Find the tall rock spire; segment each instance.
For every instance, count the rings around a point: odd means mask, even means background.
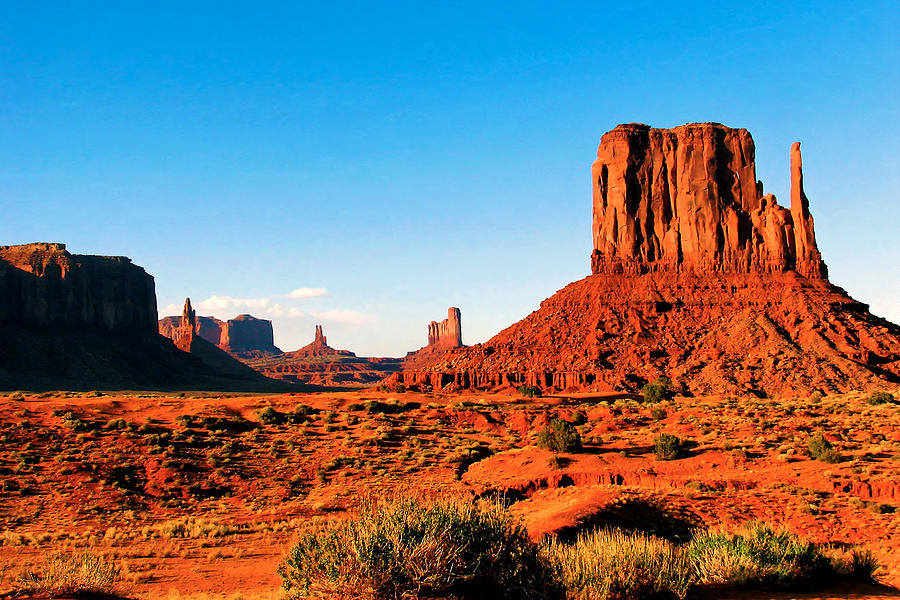
[[[813,219],[809,211],[809,202],[803,187],[802,157],[800,147],[800,142],[796,142],[792,145],[790,153],[791,173],[791,186],[790,209],[793,224],[796,265],[796,270],[807,277],[818,278],[827,278],[827,269],[818,250],[815,238]]]
[[[185,301],[182,316],[181,326],[185,327],[189,325],[192,329],[196,326],[196,312],[192,308],[191,302],[189,296]]]

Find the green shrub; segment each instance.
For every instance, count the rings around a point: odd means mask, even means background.
[[[700,584],[724,584],[740,586],[772,585],[780,587],[794,587],[819,581],[835,574],[834,566],[816,545],[785,531],[776,531],[767,525],[750,525],[745,533],[729,534],[722,533],[702,534],[694,538],[688,546],[688,552],[694,562]]]
[[[682,440],[677,436],[665,433],[663,433],[654,438],[653,448],[654,454],[657,460],[674,460],[679,458],[683,455],[684,449]]]
[[[351,597],[387,598],[478,595],[485,598],[537,599],[557,597],[553,579],[535,543],[531,541],[524,527],[497,504],[469,502],[447,498],[430,504],[414,498],[377,502],[364,507],[356,519],[329,524],[317,531],[302,535],[278,569],[284,588],[292,598]]]
[[[580,435],[572,424],[562,419],[554,418],[550,422],[538,435],[538,447],[556,452],[572,452],[581,448],[582,444]]]
[[[840,454],[834,449],[832,444],[825,438],[821,432],[817,432],[813,437],[808,440],[807,447],[812,458],[829,463],[836,463],[841,462],[842,458]]]
[[[257,416],[261,424],[266,425],[279,425],[285,423],[287,419],[286,415],[269,406],[257,412]]]
[[[652,403],[656,403],[674,398],[674,392],[671,388],[671,380],[667,377],[662,376],[642,387],[642,394],[645,402]]]
[[[564,544],[554,539],[543,546],[543,553],[556,572],[566,590],[568,598],[582,600],[629,599],[670,597],[685,598],[695,578],[693,567],[685,549],[665,540],[641,533],[627,533],[617,529],[611,530],[601,529],[579,535],[574,544]]]
[[[877,391],[869,395],[865,400],[868,404],[873,405],[885,404],[894,402],[894,398],[892,394],[884,391]]]
[[[656,407],[651,410],[651,415],[652,419],[657,420],[657,421],[666,419],[668,415],[667,411],[661,407]]]
[[[537,386],[530,386],[524,385],[518,387],[517,390],[522,396],[530,398],[538,397],[542,397],[542,389]]]

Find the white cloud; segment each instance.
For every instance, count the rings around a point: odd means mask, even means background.
[[[159,310],[159,317],[163,318],[167,316],[180,316],[183,310],[183,305],[169,304]]]
[[[313,317],[326,321],[331,321],[352,324],[361,324],[368,323],[372,321],[371,317],[357,311],[346,309],[332,309],[324,311],[312,313]]]
[[[288,295],[289,298],[300,299],[319,297],[327,295],[327,288],[316,288],[304,287],[302,288],[298,288],[292,291]]]
[[[264,309],[269,306],[270,298],[236,298],[228,296],[220,296],[214,295],[195,304],[195,309],[210,311],[220,311],[228,309],[254,309],[259,310]]]
[[[294,308],[290,308],[287,315],[290,318],[297,318],[301,317],[305,314],[298,309]]]

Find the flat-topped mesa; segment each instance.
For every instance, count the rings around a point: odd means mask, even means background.
[[[451,307],[448,310],[448,317],[440,322],[433,321],[428,324],[428,346],[438,346],[448,349],[457,348],[462,346],[461,328],[461,312],[459,308]]]
[[[227,321],[226,326],[222,329],[219,346],[226,351],[237,353],[248,352],[260,352],[274,354],[280,354],[281,350],[274,346],[274,335],[272,323],[270,320],[256,318],[248,314],[242,314]]]
[[[33,243],[0,247],[0,324],[69,330],[84,329],[151,335],[155,333],[157,317],[154,278],[126,257],[70,254],[62,243]]]
[[[827,279],[827,269],[816,246],[813,222],[803,190],[800,144],[791,147],[791,210],[778,205],[774,195],[763,193],[762,183],[756,180],[755,147],[751,136],[746,129],[733,129],[716,123],[687,124],[673,129],[654,129],[642,124],[621,125],[603,135],[592,170],[593,186],[593,234],[592,273],[637,274],[659,271],[706,273],[715,272],[796,272],[811,279]]]

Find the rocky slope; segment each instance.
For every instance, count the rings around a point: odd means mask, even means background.
[[[877,387],[900,382],[900,327],[874,315],[827,279],[827,269],[816,246],[813,224],[803,186],[799,143],[791,148],[791,208],[785,209],[756,182],[754,145],[748,131],[705,122],[664,130],[633,124],[620,126],[603,136],[593,168],[593,230],[592,275],[557,292],[529,316],[480,345],[454,350],[433,366],[395,376],[393,380],[415,385],[487,388],[527,384],[549,389],[636,389],[646,381],[664,374],[674,378],[684,391],[699,393],[748,393],[776,395]]]

